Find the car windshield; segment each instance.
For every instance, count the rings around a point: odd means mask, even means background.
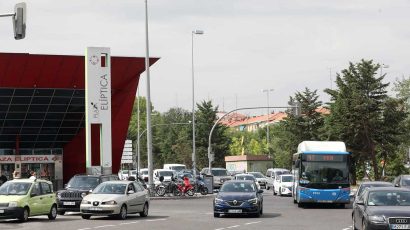
[[[72,178],[67,185],[68,188],[87,189],[94,189],[100,182],[99,177],[80,176],[76,176]]]
[[[410,191],[391,191],[385,190],[387,191],[375,191],[369,192],[368,197],[367,204],[370,206],[410,206]]]
[[[393,184],[388,184],[382,183],[384,184],[362,184],[357,192],[356,196],[359,197],[362,195],[366,188],[375,187],[393,187]]]
[[[250,175],[237,175],[236,178],[236,180],[249,180],[253,181],[255,180],[254,176]]]
[[[173,176],[173,172],[171,171],[160,171],[158,172],[159,176],[162,176],[167,177],[165,176],[170,177],[168,176],[172,177]]]
[[[212,175],[217,176],[227,176],[227,170],[221,169],[212,169]]]
[[[255,186],[253,183],[245,182],[235,182],[231,183],[227,183],[223,184],[220,190],[220,192],[255,192],[256,190]]]
[[[27,182],[14,182],[10,181],[5,183],[1,186],[0,187],[0,195],[26,195],[28,192],[31,186],[31,183]]]
[[[293,176],[289,175],[290,176],[282,176],[282,182],[292,182],[293,180]]]
[[[251,174],[256,178],[264,178],[263,174],[261,173],[255,172],[253,173],[249,173]]]
[[[187,168],[184,166],[173,166],[169,168],[173,169],[171,170],[180,171],[184,170]]]
[[[410,178],[406,178],[402,180],[402,186],[410,186]]]
[[[341,184],[345,184],[349,183],[348,178],[348,167],[346,162],[302,162],[302,171],[301,178],[303,182],[310,183],[320,183]]]
[[[126,186],[126,184],[110,183],[102,183],[94,189],[93,194],[125,194]]]

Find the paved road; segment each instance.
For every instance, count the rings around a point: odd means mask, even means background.
[[[152,201],[149,217],[143,219],[137,215],[130,215],[128,219],[124,221],[103,217],[94,217],[90,220],[84,220],[77,214],[71,214],[63,216],[58,216],[55,221],[48,221],[47,217],[41,217],[31,218],[29,222],[25,223],[19,223],[16,221],[0,221],[0,230],[16,229],[39,230],[114,230],[137,229],[189,229],[202,230],[256,229],[260,230],[267,229],[279,229],[306,230],[310,229],[321,230],[347,230],[351,229],[351,208],[342,209],[333,207],[320,207],[314,206],[301,209],[294,205],[290,197],[275,197],[269,191],[264,194],[264,214],[261,218],[239,217],[228,217],[214,218],[212,210],[212,198],[189,200],[158,200]]]

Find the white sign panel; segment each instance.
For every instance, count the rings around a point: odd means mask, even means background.
[[[112,159],[111,108],[111,71],[110,48],[88,47],[86,53],[85,61],[86,71],[85,91],[86,95],[85,99],[86,107],[86,164],[87,168],[91,168],[91,145],[93,144],[91,140],[91,125],[96,124],[100,125],[100,154],[101,166],[103,167],[104,173],[111,173]]]

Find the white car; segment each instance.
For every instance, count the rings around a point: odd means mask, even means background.
[[[164,179],[163,181],[165,182],[169,182],[173,180],[171,179],[176,176],[176,172],[174,170],[162,169],[155,169],[153,173],[153,177],[155,182],[159,182],[160,180],[161,175]]]
[[[269,168],[266,173],[267,185],[267,190],[271,189],[269,188],[274,188],[274,182],[278,177],[279,175],[286,174],[290,174],[290,171],[286,169],[282,168]]]
[[[128,213],[139,213],[141,217],[146,217],[148,215],[149,203],[150,203],[148,191],[144,189],[140,183],[135,181],[108,181],[102,183],[95,188],[91,194],[85,196],[82,201],[80,207],[81,215],[83,219],[90,219],[91,216],[114,216],[120,219],[126,219]]]
[[[266,178],[262,173],[258,172],[248,172],[248,174],[250,174],[254,176],[255,177],[257,181],[260,186],[260,188],[265,188],[266,190],[267,186],[267,180]]]
[[[140,170],[140,174],[142,177],[144,181],[148,182],[148,168],[143,168],[141,169]]]
[[[282,196],[283,195],[292,195],[292,189],[294,181],[293,179],[293,175],[291,174],[282,174],[281,176],[280,174],[274,182],[273,194]]]

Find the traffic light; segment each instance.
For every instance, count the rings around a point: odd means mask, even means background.
[[[15,8],[14,15],[12,18],[13,23],[14,35],[15,39],[18,40],[22,39],[25,37],[26,27],[26,11],[27,13],[26,7],[26,3],[22,2],[24,3],[19,3],[15,5]]]

